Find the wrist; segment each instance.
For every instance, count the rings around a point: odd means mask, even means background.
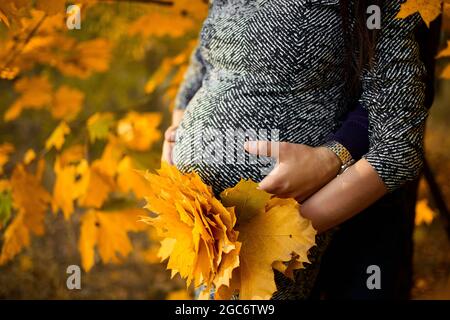
[[[350,153],[345,146],[340,143],[336,141],[329,141],[324,144],[321,146],[327,149],[337,157],[340,161],[340,170],[339,170],[337,175],[341,174],[347,169],[355,162]]]
[[[319,154],[324,171],[326,176],[332,178],[336,177],[339,173],[341,169],[342,163],[341,159],[331,150],[328,148],[324,146],[320,146],[316,148]]]

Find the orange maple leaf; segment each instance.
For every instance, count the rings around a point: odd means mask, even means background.
[[[66,220],[68,220],[74,211],[74,201],[85,195],[88,189],[89,178],[88,173],[89,168],[86,160],[83,160],[76,164],[63,165],[58,157],[55,162],[54,170],[56,175],[55,183],[53,189],[53,194],[52,211],[56,214],[60,208],[61,208]]]
[[[55,129],[50,136],[46,141],[45,146],[46,150],[49,150],[54,147],[56,150],[60,150],[65,141],[65,136],[71,132],[70,128],[66,123],[65,121],[62,121]]]
[[[222,203],[214,197],[210,188],[204,184],[196,173],[182,174],[173,166],[163,163],[157,175],[148,173],[144,176],[149,180],[151,191],[146,195],[147,208],[157,216],[142,219],[156,228],[161,244],[159,255],[163,261],[168,258],[167,268],[172,270],[172,275],[178,273],[187,280],[188,286],[193,279],[195,286],[202,284],[206,287],[200,298],[208,298],[210,289],[215,287],[217,299],[228,299],[237,292],[241,299],[269,299],[276,290],[273,273],[274,267],[292,278],[294,270],[301,268],[308,261],[307,252],[315,243],[316,232],[313,228],[311,222],[301,217],[299,205],[294,199],[281,199],[257,189],[257,183],[243,180],[234,187],[226,190],[221,195]]]
[[[42,158],[38,163],[37,169],[35,174],[30,174],[22,163],[16,166],[11,177],[11,188],[14,207],[18,210],[18,214],[7,228],[4,235],[4,240],[2,250],[0,256],[0,264],[4,264],[11,259],[25,247],[29,245],[30,233],[36,235],[43,235],[44,231],[44,220],[45,214],[51,201],[51,196],[41,184],[44,165]]]
[[[109,193],[113,191],[115,187],[115,183],[113,178],[103,169],[100,162],[97,160],[93,162],[93,163],[87,172],[87,180],[88,178],[87,188],[85,194],[80,197],[78,202],[80,206],[94,208],[100,208],[109,196]]]
[[[3,172],[3,167],[9,160],[9,156],[13,151],[14,153],[14,147],[12,144],[8,143],[4,143],[0,145],[0,174],[4,173]]]
[[[4,121],[10,121],[16,119],[24,109],[41,109],[50,104],[52,99],[52,87],[47,77],[43,76],[35,76],[37,77],[23,78],[17,81],[14,86],[16,92],[21,94],[19,98],[15,100],[15,101],[4,114]]]
[[[146,226],[138,221],[139,217],[144,213],[142,209],[129,209],[127,210],[110,212],[91,210],[84,214],[81,220],[80,236],[78,246],[82,260],[82,266],[85,271],[91,270],[95,263],[95,247],[97,247],[99,255],[103,263],[120,263],[123,259],[127,257],[132,250],[132,244],[128,236],[128,232],[137,232],[145,230]]]
[[[218,296],[222,299],[229,299],[233,289],[237,289],[240,299],[269,299],[276,290],[273,274],[273,266],[291,277],[293,270],[302,268],[304,262],[309,262],[307,254],[310,248],[315,245],[315,238],[316,232],[312,226],[311,222],[300,215],[300,207],[295,199],[282,199],[274,197],[263,191],[258,189],[255,182],[243,180],[234,187],[226,190],[221,195],[222,202],[227,205],[235,205],[238,221],[236,229],[239,233],[239,239],[242,243],[239,268],[233,270],[233,274],[229,288],[218,287]],[[287,263],[287,267],[279,269],[280,263]]]
[[[153,144],[161,139],[161,132],[157,129],[161,122],[163,116],[159,113],[138,113],[133,111],[128,113],[125,117],[118,122],[117,131],[119,137],[126,146],[131,149],[141,151],[147,151]]]
[[[418,12],[428,27],[429,27],[431,22],[435,20],[442,12],[442,0],[408,0],[401,5],[401,9],[397,16],[397,18],[403,19],[413,14]]]
[[[188,286],[193,280],[195,287],[204,284],[209,288],[214,284],[228,284],[232,269],[239,265],[239,258],[240,244],[237,240],[237,232],[233,229],[236,222],[234,210],[225,208],[213,195],[212,190],[203,183],[198,175],[194,173],[183,175],[174,167],[164,163],[157,174],[144,174],[150,185],[150,191],[146,196],[147,204],[146,208],[158,216],[145,218],[143,220],[156,228],[161,244],[159,255],[162,261],[168,259],[167,268],[172,270],[172,276],[179,273],[182,278],[186,279]]]
[[[81,108],[84,100],[84,93],[76,89],[72,88],[68,86],[63,85],[54,93],[53,100],[51,106],[51,110],[52,116],[56,119],[62,119],[67,121],[71,121],[75,119]]]

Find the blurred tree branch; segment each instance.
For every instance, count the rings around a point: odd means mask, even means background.
[[[27,45],[37,32],[46,18],[48,14],[44,14],[40,20],[37,23],[26,37],[22,43],[18,42],[20,41],[15,42],[10,54],[5,61],[3,65],[0,69],[0,70],[8,67],[16,58],[22,51],[25,47]]]

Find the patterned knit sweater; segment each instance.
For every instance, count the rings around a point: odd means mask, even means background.
[[[243,177],[261,181],[274,162],[239,153],[244,139],[275,140],[318,146],[340,126],[340,120],[351,108],[345,89],[344,41],[338,0],[213,0],[201,31],[198,45],[193,53],[190,65],[176,99],[176,108],[186,110],[177,134],[177,141],[174,148],[174,161],[181,171],[197,171],[205,182],[213,187],[216,193],[234,185]],[[382,22],[372,68],[364,70],[361,77],[362,91],[359,102],[369,113],[369,151],[363,156],[375,169],[390,191],[415,178],[421,169],[423,152],[423,134],[427,111],[424,105],[424,82],[425,68],[419,57],[419,49],[413,33],[421,18],[417,14],[402,21],[395,19],[401,1],[386,0],[382,10]],[[304,284],[312,285],[326,241],[322,241],[326,235],[319,239],[320,244],[312,254],[315,262],[298,276]],[[292,290],[294,284],[281,281],[280,292],[289,292],[288,296],[281,294],[275,296],[286,298],[293,296],[292,291],[297,292],[296,298],[308,297],[309,289]],[[230,152],[229,145],[234,145],[236,150]]]

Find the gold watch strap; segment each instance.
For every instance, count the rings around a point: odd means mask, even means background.
[[[327,148],[334,152],[341,161],[342,165],[339,174],[341,174],[349,167],[355,162],[347,148],[340,143],[336,141],[329,141],[322,145],[322,146]]]

